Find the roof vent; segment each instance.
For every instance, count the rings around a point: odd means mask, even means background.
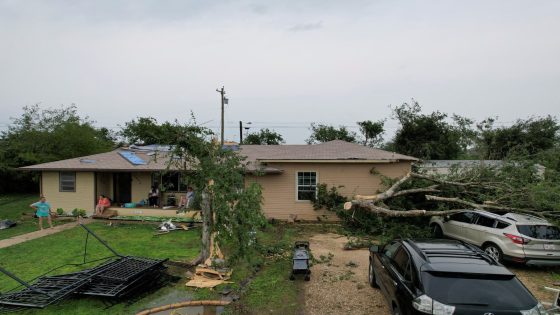
[[[85,159],[80,159],[80,163],[91,164],[97,163],[96,162],[96,160],[94,159],[87,159],[83,158]]]

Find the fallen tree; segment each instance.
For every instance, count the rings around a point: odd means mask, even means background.
[[[485,200],[477,202],[471,200],[483,199],[488,196],[492,196],[500,194],[523,194],[523,188],[516,188],[506,182],[484,180],[475,176],[465,176],[461,179],[455,180],[411,172],[398,179],[385,191],[372,195],[356,195],[353,200],[344,203],[344,210],[354,210],[358,208],[365,209],[374,214],[381,217],[419,217],[448,215],[469,209],[475,209],[498,213],[517,212],[542,217],[557,218],[560,212],[554,211],[538,211],[501,204],[493,200]],[[442,208],[441,203],[465,206],[460,208],[449,208],[444,210],[418,209],[394,209],[385,202],[398,197],[424,194],[424,201],[435,201],[441,204],[438,208]],[[454,191],[455,196],[436,196],[437,193],[444,193]],[[414,185],[409,183],[415,179],[420,181]],[[459,196],[471,196],[470,201]],[[409,188],[401,189],[405,184],[409,184]],[[492,193],[485,195],[488,190]]]

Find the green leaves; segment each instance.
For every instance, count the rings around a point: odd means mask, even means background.
[[[235,151],[222,148],[213,138],[213,133],[209,129],[194,125],[187,125],[180,127],[184,132],[179,136],[175,144],[173,156],[169,161],[170,165],[175,165],[179,167],[197,192],[207,191],[211,196],[212,210],[215,216],[214,225],[210,227],[211,231],[217,232],[218,241],[222,244],[228,244],[229,259],[233,260],[246,256],[251,243],[253,232],[265,223],[265,218],[261,210],[262,194],[260,185],[252,184],[245,187],[244,175],[245,171],[244,158]]]
[[[285,142],[281,134],[267,128],[263,128],[258,132],[249,134],[244,140],[242,144],[263,145],[277,145],[285,143]]]
[[[318,124],[312,123],[310,128],[312,132],[311,136],[305,141],[310,144],[322,143],[335,140],[341,140],[349,142],[356,142],[357,136],[355,132],[351,132],[345,126],[340,126],[339,128],[329,125]]]

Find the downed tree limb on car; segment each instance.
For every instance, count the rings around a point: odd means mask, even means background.
[[[393,198],[408,195],[425,193],[425,200],[459,204],[474,209],[483,210],[500,213],[509,212],[514,212],[528,214],[540,217],[553,217],[558,215],[558,213],[550,214],[536,211],[505,206],[494,203],[496,202],[487,201],[481,204],[473,202],[456,197],[444,197],[427,194],[430,193],[439,193],[443,192],[442,185],[461,187],[463,193],[469,193],[469,189],[497,189],[497,183],[489,183],[470,181],[462,182],[452,181],[417,173],[410,172],[393,183],[386,191],[373,195],[356,195],[354,200],[344,203],[344,210],[350,210],[357,207],[369,210],[370,212],[383,217],[410,217],[441,216],[456,213],[465,209],[435,210],[424,210],[420,209],[404,210],[399,210],[391,209],[383,202]],[[399,190],[401,186],[414,178],[431,181],[437,183],[429,186]],[[510,191],[509,185],[505,184],[503,190]]]
[[[439,211],[420,210],[416,209],[412,210],[396,210],[388,209],[381,207],[377,206],[371,202],[359,200],[353,200],[353,201],[345,203],[344,208],[346,210],[350,210],[354,206],[356,206],[367,209],[372,212],[380,216],[387,217],[410,217],[433,216],[440,216],[447,215],[459,212],[464,211],[464,209],[458,209]]]

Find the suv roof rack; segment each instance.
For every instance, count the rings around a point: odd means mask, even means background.
[[[430,248],[423,249],[418,246],[412,239],[406,239],[407,243],[425,260],[430,263],[430,258],[442,257],[453,258],[463,258],[480,259],[484,260],[493,265],[497,265],[498,263],[486,253],[473,245],[462,241],[458,241],[469,250],[459,249],[428,249]]]

